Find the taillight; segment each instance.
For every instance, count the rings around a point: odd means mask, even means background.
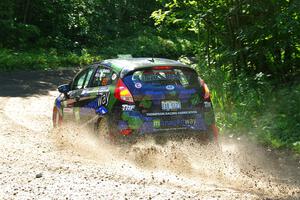
[[[210,92],[208,87],[202,78],[201,80],[200,78],[200,83],[202,87],[204,96],[203,97],[205,101],[210,101]]]
[[[119,79],[116,86],[114,95],[115,97],[116,98],[121,101],[128,103],[134,103],[133,98],[130,92],[126,86],[121,79]]]

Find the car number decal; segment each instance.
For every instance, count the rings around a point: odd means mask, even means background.
[[[99,93],[98,104],[99,108],[101,106],[106,106],[108,103],[109,95],[111,94],[108,92],[104,93]]]

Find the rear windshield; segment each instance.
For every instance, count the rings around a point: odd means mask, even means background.
[[[124,78],[125,82],[126,83],[130,85],[133,83],[136,84],[135,87],[139,87],[139,84],[144,85],[161,86],[168,85],[181,86],[185,88],[198,86],[198,80],[197,75],[193,70],[187,69],[172,68],[170,69],[147,69],[135,71],[133,74],[129,75]]]

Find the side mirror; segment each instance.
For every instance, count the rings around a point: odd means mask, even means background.
[[[70,90],[70,85],[68,84],[62,84],[64,85],[60,85],[58,88],[58,91],[61,93],[65,94],[69,92]]]

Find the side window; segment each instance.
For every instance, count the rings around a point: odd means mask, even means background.
[[[110,85],[112,82],[111,75],[112,77],[112,70],[104,67],[103,66],[99,66],[96,71],[92,84],[92,87],[103,86]]]
[[[92,68],[90,68],[87,73],[87,75],[84,83],[83,88],[86,88],[88,86],[88,82],[89,83],[93,73],[94,69]]]
[[[86,76],[86,72],[88,71],[84,71],[80,73],[75,79],[73,83],[72,90],[74,90],[81,89],[84,83],[85,78]]]
[[[89,81],[91,78],[93,72],[93,68],[91,67],[79,73],[75,78],[72,86],[72,90],[75,90],[85,88],[88,86]]]

